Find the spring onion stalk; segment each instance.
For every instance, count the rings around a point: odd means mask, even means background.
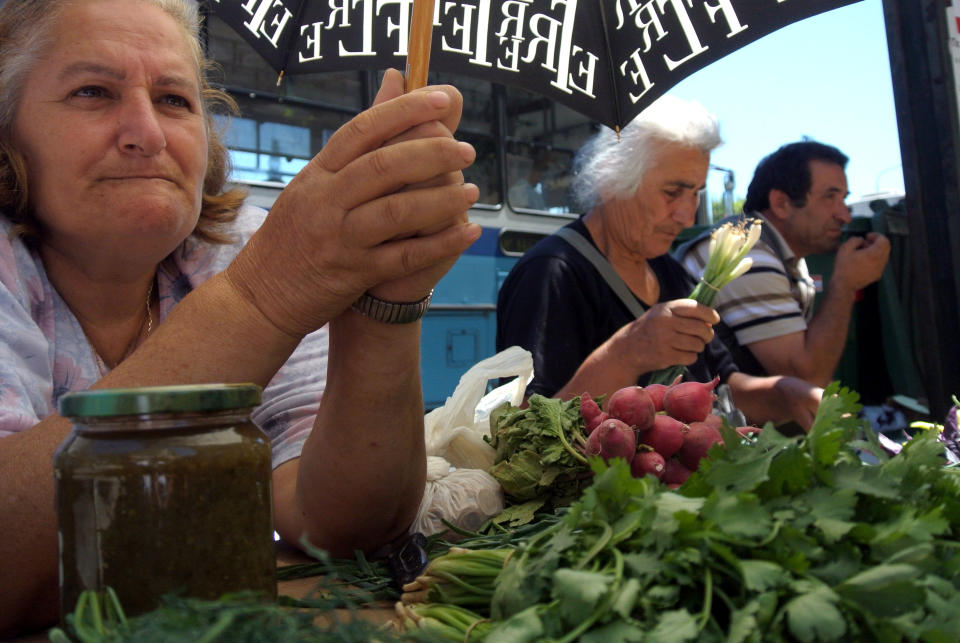
[[[490,620],[456,604],[432,604],[428,603],[408,604],[398,602],[395,607],[397,616],[402,628],[408,632],[418,630],[427,632],[437,639],[456,642],[483,641],[491,629]]]
[[[423,573],[412,582],[403,586],[402,603],[406,604],[427,603],[453,603],[459,605],[487,606],[494,592],[494,582],[513,550],[509,549],[487,550],[469,550],[453,546],[447,553],[432,560]]]
[[[689,297],[704,305],[712,307],[720,290],[730,282],[747,272],[752,265],[752,259],[746,256],[760,238],[761,222],[757,219],[725,223],[712,233],[709,248],[708,259],[702,276]],[[683,371],[683,366],[677,365],[654,372],[649,383],[672,384]]]

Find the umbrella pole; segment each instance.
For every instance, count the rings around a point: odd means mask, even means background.
[[[434,8],[434,0],[414,0],[413,4],[408,45],[405,80],[405,91],[409,91],[426,86],[431,46]]]

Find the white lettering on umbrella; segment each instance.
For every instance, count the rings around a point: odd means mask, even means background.
[[[592,98],[596,98],[593,91],[594,79],[598,57],[590,52],[586,52],[580,46],[573,46],[572,51],[571,60],[581,52],[587,55],[586,67],[582,61],[578,67],[578,76],[584,79],[584,86],[578,86],[573,75],[568,76],[569,87],[578,91]]]
[[[374,7],[373,0],[352,0],[352,9],[360,4],[362,8],[362,47],[361,51],[350,51],[346,49],[342,41],[338,43],[339,47],[339,55],[343,57],[354,56],[372,56],[377,53],[373,50],[373,27]],[[343,5],[339,8],[335,8],[335,4],[336,0],[330,0],[331,14],[341,10],[345,21],[338,26],[343,27],[350,27],[347,4],[350,0],[343,0]],[[335,24],[331,20],[331,27]]]
[[[632,103],[638,102],[643,96],[654,84],[645,68],[641,55],[641,50],[637,49],[620,65],[619,70],[622,76],[629,77],[635,87],[640,80],[639,85],[643,87],[643,91],[637,94],[628,91],[628,96]],[[630,72],[626,72],[629,66]]]
[[[491,5],[490,0],[480,0],[479,7],[477,42],[477,47],[474,57],[469,60],[473,64],[490,67],[493,64],[487,60],[487,44],[489,29]]]
[[[727,38],[732,37],[741,32],[747,29],[748,25],[742,25],[730,0],[719,0],[716,5],[705,4],[708,15],[712,23],[716,24],[716,13],[721,12],[731,30],[727,33]],[[776,0],[780,3],[786,0]]]
[[[392,22],[388,16],[387,21],[387,32],[388,38],[392,33],[396,32],[398,36],[398,44],[394,54],[400,56],[405,56],[408,52],[408,42],[410,26],[410,14],[413,0],[377,0],[377,15],[379,15],[382,8],[387,5],[395,4],[399,6],[398,22]]]
[[[615,11],[618,19],[617,31],[625,26],[627,14],[632,16],[636,27],[640,30],[643,46],[634,50],[619,66],[621,76],[629,78],[633,86],[640,89],[639,93],[627,92],[632,103],[638,102],[655,83],[651,78],[642,55],[651,51],[654,45],[670,35],[664,26],[660,16],[669,13],[677,20],[689,53],[679,60],[674,60],[664,53],[661,57],[668,71],[672,71],[709,49],[701,41],[690,13],[687,8],[694,9],[694,0],[650,0],[640,3],[635,0],[626,0],[627,12],[622,5],[622,0],[618,0]],[[747,25],[741,23],[730,0],[715,0],[714,4],[701,0],[696,7],[705,9],[709,22],[718,25],[718,15],[722,14],[727,30],[726,37],[730,38],[747,29]]]
[[[507,0],[501,4],[501,13],[504,19],[500,24],[500,28],[496,33],[499,39],[499,43],[507,48],[505,55],[507,63],[498,58],[496,62],[497,68],[514,72],[519,71],[517,64],[519,59],[519,48],[523,41],[523,31],[525,19],[525,13],[530,0]],[[515,9],[516,13],[511,15],[511,9]],[[513,35],[507,35],[512,29]]]
[[[444,35],[441,40],[441,50],[466,55],[473,55],[469,62],[475,65],[489,67],[493,65],[487,58],[487,40],[489,31],[490,13],[491,5],[490,0],[479,0],[478,4],[465,3],[448,1],[443,4],[443,15],[451,20],[451,34],[456,37],[460,34],[456,43],[452,45]],[[474,12],[476,12],[476,33],[474,39]]]
[[[300,35],[305,42],[309,52],[305,55],[302,49],[298,51],[298,58],[301,63],[318,60],[322,60],[321,39],[321,29],[323,25],[323,21],[319,21],[308,24],[301,25]]]
[[[243,23],[257,39],[263,36],[276,48],[282,32],[292,15],[290,11],[286,8],[281,0],[247,0],[241,7],[251,16],[251,21]],[[267,31],[266,26],[268,18],[270,19],[268,25],[272,31]]]
[[[667,65],[668,70],[672,71],[685,62],[706,51],[708,47],[702,45],[697,35],[696,30],[684,5],[682,0],[657,0],[659,10],[663,11],[668,1],[674,11],[676,16],[680,23],[684,35],[691,50],[689,55],[678,61],[673,61],[665,55],[663,58]],[[687,0],[687,3],[692,5],[692,0]]]
[[[397,47],[393,55],[407,55],[410,13],[413,0],[376,0],[375,8],[370,0],[353,0],[351,6],[348,0],[330,0],[330,23],[325,30],[351,28],[350,10],[362,1],[362,50],[358,52],[351,52],[346,49],[342,41],[338,43],[340,56],[371,56],[376,54],[373,48],[374,26],[374,14],[379,15],[384,7],[390,5],[398,5],[397,23],[388,16],[386,20],[386,35],[397,34]],[[298,52],[300,63],[323,59],[321,35],[325,22],[318,21],[301,26],[300,34],[302,42],[306,47],[306,52],[302,49]]]
[[[562,18],[539,13],[527,13],[532,0],[506,0],[500,4],[500,21],[494,33],[501,47],[495,63],[498,69],[515,73],[520,71],[520,63],[529,64],[539,61],[540,67],[556,73],[551,86],[571,95],[575,90],[594,98],[594,85],[598,56],[573,43],[574,20],[577,9],[578,0],[552,0],[552,9],[562,5]],[[484,64],[487,56],[485,50],[483,57],[478,56],[470,62]],[[477,42],[485,42],[487,33],[482,33]],[[460,53],[470,53],[465,50],[446,49]]]
[[[562,23],[560,50],[558,56],[560,62],[557,72],[557,79],[550,84],[567,93],[571,93],[575,90],[595,99],[594,89],[594,77],[598,56],[572,43],[572,38],[577,8],[577,0],[553,0],[553,8],[561,1],[564,5],[564,11]],[[579,54],[586,54],[586,67],[582,61],[577,68],[577,77],[583,78],[583,85],[577,85],[575,76],[568,71],[575,58],[582,60]]]
[[[451,15],[451,29],[453,36],[461,34],[459,41],[459,46],[451,45],[448,42],[446,36],[442,36],[441,43],[442,50],[468,55],[472,53],[473,15],[478,6],[470,4],[463,4],[458,7],[461,11],[462,21],[457,19],[456,15],[450,13],[450,9],[457,7],[455,3],[447,1],[444,5],[444,15]]]

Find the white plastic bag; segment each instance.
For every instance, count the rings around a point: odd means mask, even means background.
[[[482,438],[489,433],[488,417],[493,409],[505,402],[518,405],[522,402],[526,388],[533,376],[533,365],[531,353],[515,345],[476,364],[462,376],[453,395],[447,399],[444,405],[428,413],[425,418],[425,436],[427,455],[444,457],[455,467],[487,469],[493,465],[495,452]],[[489,380],[517,376],[513,380],[484,395]]]
[[[454,469],[443,457],[428,455],[427,480],[418,515],[410,531],[430,535],[448,531],[444,520],[464,530],[476,530],[489,518],[498,514],[505,508],[502,489],[496,479],[482,469]]]
[[[495,450],[482,439],[489,433],[489,413],[506,401],[516,406],[522,402],[526,387],[533,376],[532,355],[520,347],[512,347],[472,366],[461,378],[456,390],[443,406],[425,415],[425,438],[427,454],[427,481],[418,515],[410,530],[428,535],[447,531],[444,520],[465,530],[474,530],[504,509],[502,486],[486,470],[494,464]],[[484,394],[489,381],[514,376],[510,382]]]

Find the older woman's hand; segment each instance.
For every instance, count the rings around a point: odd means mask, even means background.
[[[383,299],[395,301],[411,301],[419,299],[435,285],[457,260],[459,254],[407,277],[376,285],[370,289],[371,293]],[[446,85],[417,89],[413,92],[443,91],[449,94],[456,107],[449,116],[441,121],[431,121],[417,126],[401,134],[384,145],[391,145],[419,138],[446,137],[453,138],[453,134],[458,126],[462,110],[462,96],[454,87]],[[404,78],[397,70],[388,69],[373,105],[378,105],[403,94]],[[446,185],[464,185],[464,178],[461,170],[441,175],[417,184],[405,186],[402,190],[409,190]],[[465,209],[460,217],[446,220],[418,231],[412,236],[423,237],[434,235],[451,226],[467,223],[469,214]],[[475,187],[471,184],[465,187],[471,190]]]
[[[699,355],[714,336],[712,325],[720,321],[716,311],[691,299],[681,299],[655,305],[640,317],[617,331],[608,342],[611,346],[611,353],[626,361],[636,376],[675,365],[688,365],[694,363]]]
[[[479,236],[479,227],[467,222],[465,213],[478,197],[477,188],[451,179],[473,162],[474,148],[454,140],[448,131],[458,122],[461,104],[459,94],[451,88],[398,95],[380,102],[345,124],[278,197],[264,224],[227,270],[227,278],[277,327],[292,335],[303,335],[319,327],[347,308],[357,297],[375,285],[394,283],[390,289],[383,285],[375,294],[385,298],[409,301],[424,296],[454,260]],[[387,76],[385,83],[395,83],[395,77]],[[422,136],[428,132],[442,135]]]

